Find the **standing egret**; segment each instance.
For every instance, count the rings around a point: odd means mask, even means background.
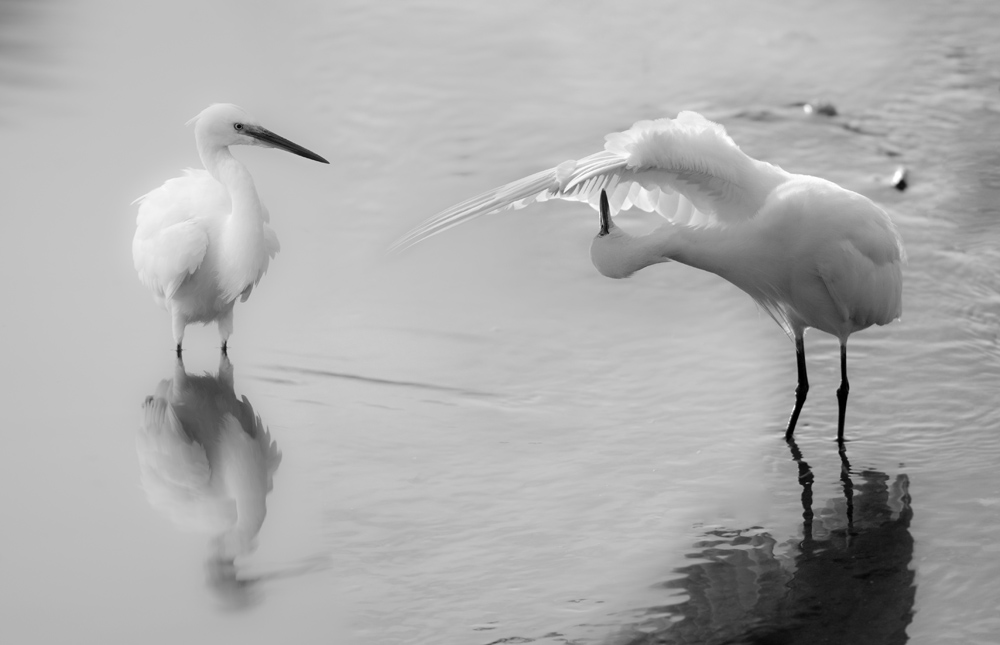
[[[745,291],[795,340],[798,374],[795,402],[785,433],[791,439],[808,390],[803,334],[811,326],[840,339],[841,384],[838,390],[838,440],[842,441],[849,385],[846,368],[846,343],[850,334],[875,324],[886,325],[901,316],[902,270],[905,254],[898,231],[886,213],[868,198],[820,178],[789,173],[774,165],[753,159],[741,151],[721,126],[693,112],[681,112],[677,118],[637,122],[627,131],[607,135],[604,150],[486,192],[434,216],[395,243],[394,248],[402,249],[475,217],[554,198],[587,202],[600,212],[601,229],[590,249],[594,266],[605,276],[622,279],[649,265],[672,260],[715,273]],[[668,222],[648,235],[632,236],[611,222],[612,213],[632,207],[662,215]]]
[[[269,261],[280,250],[277,236],[268,225],[269,213],[259,199],[251,173],[229,152],[232,145],[256,145],[282,149],[312,160],[329,163],[322,157],[264,128],[241,108],[231,104],[213,104],[194,117],[196,146],[205,170],[190,169],[136,200],[140,203],[133,246],[134,265],[143,284],[153,292],[154,300],[170,312],[177,353],[181,352],[185,327],[189,324],[217,321],[224,354],[233,328],[233,310],[236,298],[245,301],[268,268]]]

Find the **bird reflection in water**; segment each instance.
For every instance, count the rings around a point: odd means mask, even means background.
[[[227,356],[222,354],[218,375],[195,376],[187,373],[180,357],[176,363],[173,378],[161,381],[153,395],[146,398],[137,438],[141,482],[151,506],[168,517],[181,529],[212,535],[207,566],[210,586],[222,599],[235,606],[245,606],[253,603],[253,585],[263,577],[251,578],[240,575],[237,558],[252,553],[256,547],[256,539],[266,515],[266,497],[273,487],[273,478],[283,456],[246,397],[237,398],[234,391],[233,368]]]
[[[816,644],[889,645],[907,642],[906,629],[912,618],[915,595],[914,573],[910,566],[914,543],[909,528],[912,517],[907,475],[900,474],[890,483],[887,474],[873,470],[860,471],[861,483],[855,490],[850,464],[842,450],[842,478],[846,496],[828,501],[824,509],[815,515],[812,510],[812,473],[794,442],[788,442],[798,467],[803,501],[803,540],[781,546],[763,529],[710,531],[689,557],[702,561],[677,570],[684,576],[663,586],[681,590],[689,597],[684,603],[651,609],[649,618],[612,641],[617,644],[644,645],[676,643],[769,645]]]

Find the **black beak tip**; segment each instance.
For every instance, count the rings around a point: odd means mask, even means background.
[[[296,145],[295,148],[284,148],[288,151],[307,159],[325,164],[329,164],[329,161],[321,156],[311,151]]]
[[[600,229],[599,236],[603,236],[608,234],[610,229],[611,223],[610,209],[606,191],[602,189],[600,199]]]

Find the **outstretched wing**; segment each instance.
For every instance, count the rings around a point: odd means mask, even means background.
[[[231,210],[230,198],[226,189],[205,170],[185,170],[183,176],[169,180],[160,187],[139,198],[136,233],[133,242],[133,258],[135,267],[141,281],[159,297],[169,299],[190,275],[197,270],[205,256],[209,242],[206,219]]]
[[[681,112],[677,118],[638,122],[626,131],[607,135],[604,150],[577,161],[571,161],[483,193],[434,216],[393,244],[393,250],[403,249],[476,217],[555,198],[586,202],[597,211],[601,190],[607,190],[612,213],[635,207],[648,212],[655,212],[674,222],[700,226],[723,225],[752,217],[760,208],[774,187],[787,179],[788,174],[776,166],[755,160],[743,153],[726,133],[723,127],[694,112]]]

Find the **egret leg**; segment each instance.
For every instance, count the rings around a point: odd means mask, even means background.
[[[182,347],[181,343],[177,343],[176,348],[176,354],[178,359],[182,359]]]
[[[221,354],[224,356],[228,356],[227,349],[227,345],[228,341],[224,340],[221,347]]]
[[[841,384],[837,391],[837,397],[839,406],[838,415],[838,442],[844,442],[844,430],[846,411],[846,407],[849,391],[849,384],[847,374],[847,362],[846,345],[841,343]]]
[[[794,407],[790,417],[786,431],[786,440],[791,440],[798,419],[809,389],[806,366],[804,347],[804,340],[801,335],[797,335],[795,339],[798,376],[798,383],[795,392],[796,397]]]

